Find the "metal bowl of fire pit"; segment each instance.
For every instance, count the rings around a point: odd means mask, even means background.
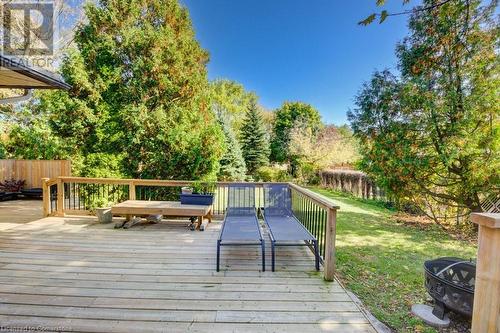
[[[424,262],[425,276],[425,285],[428,292],[435,301],[435,306],[432,313],[438,318],[443,319],[446,312],[450,310],[468,317],[472,317],[476,268],[475,263],[469,260],[449,257],[445,257]]]

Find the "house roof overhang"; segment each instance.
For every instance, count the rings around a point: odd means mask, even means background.
[[[59,75],[39,68],[29,67],[22,62],[16,59],[13,59],[0,55],[0,88],[29,89],[59,89],[68,90],[72,87],[64,82],[63,78]]]

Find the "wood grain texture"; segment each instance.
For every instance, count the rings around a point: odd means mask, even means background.
[[[324,266],[325,264],[324,273],[324,279],[328,281],[333,281],[335,273],[335,258],[336,226],[336,209],[330,209],[327,211],[326,232],[326,238],[325,251]]]
[[[324,282],[322,274],[315,271],[313,254],[303,247],[285,248],[277,253],[279,265],[276,272],[261,272],[259,248],[222,248],[221,272],[215,272],[216,241],[221,225],[220,221],[213,221],[204,233],[188,231],[186,221],[172,221],[135,226],[128,230],[114,230],[112,225],[98,224],[94,217],[50,217],[28,222],[12,224],[1,220],[9,220],[9,213],[0,215],[0,321],[3,327],[42,327],[48,331],[89,332],[341,332],[375,333],[372,325],[338,282]],[[18,207],[10,207],[11,215],[16,215]]]
[[[158,201],[136,200],[128,200],[112,206],[112,211],[113,215],[141,215],[145,214],[150,215],[188,216],[207,216],[211,208],[209,205],[186,205],[176,201]]]
[[[477,261],[473,314],[472,329],[472,333],[500,333],[500,223],[500,214],[480,214],[474,213],[471,217],[473,222],[479,224],[478,250]]]
[[[26,181],[25,188],[42,188],[42,178],[53,178],[61,176],[71,176],[71,162],[68,160],[2,160],[0,162],[0,181],[7,179],[21,179]]]

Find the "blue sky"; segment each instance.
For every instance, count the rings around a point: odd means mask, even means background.
[[[210,52],[209,79],[226,78],[240,82],[248,89],[256,92],[263,106],[270,109],[278,108],[285,100],[307,102],[317,107],[326,123],[342,124],[347,122],[346,111],[353,106],[353,98],[364,81],[368,80],[375,69],[391,68],[395,69],[396,61],[394,50],[396,43],[407,34],[406,16],[389,17],[384,24],[375,23],[367,27],[358,26],[357,22],[377,10],[374,0],[180,0],[189,10],[198,39],[204,48]],[[398,12],[410,7],[402,7],[402,0],[388,0],[385,8],[392,12]]]

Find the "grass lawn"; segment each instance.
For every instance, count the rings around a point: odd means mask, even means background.
[[[428,297],[424,286],[423,267],[424,261],[432,258],[450,256],[473,259],[476,255],[476,246],[470,242],[455,240],[436,225],[403,225],[391,217],[395,212],[382,207],[376,202],[354,198],[340,193],[318,188],[311,189],[332,199],[340,205],[337,227],[337,273],[347,288],[354,292],[377,318],[398,332],[436,332],[409,314],[412,304],[425,302]]]

